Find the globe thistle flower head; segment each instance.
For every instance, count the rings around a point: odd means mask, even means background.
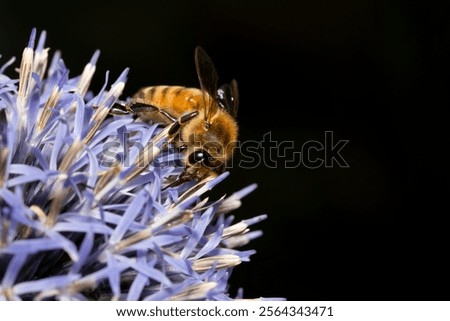
[[[166,178],[180,174],[183,168],[177,164],[179,156],[176,150],[166,147],[169,127],[140,122],[131,115],[111,116],[110,111],[124,89],[128,73],[128,68],[113,82],[107,73],[104,87],[96,94],[88,91],[100,52],[96,51],[80,76],[71,77],[58,51],[54,54],[49,64],[49,51],[45,46],[46,32],[41,33],[36,45],[36,31],[32,30],[28,45],[23,52],[17,80],[6,75],[14,63],[13,59],[4,63],[0,71],[0,299],[7,300],[230,300],[229,279],[233,268],[250,258],[255,251],[238,249],[260,235],[260,231],[249,232],[249,227],[267,217],[262,215],[235,223],[229,212],[239,207],[242,198],[257,187],[252,185],[219,200],[209,200],[204,194],[227,177],[228,173],[198,182],[189,182],[176,187],[164,188]]]

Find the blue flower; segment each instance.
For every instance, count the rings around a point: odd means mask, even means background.
[[[59,53],[55,53],[48,67],[49,50],[45,46],[46,33],[42,32],[35,47],[36,30],[32,30],[28,45],[23,52],[18,79],[10,78],[4,73],[15,60],[6,61],[0,71],[0,299],[7,300],[230,300],[228,281],[233,268],[250,257],[255,251],[242,251],[237,249],[260,235],[260,231],[249,232],[250,226],[264,219],[265,215],[235,223],[228,213],[240,206],[241,199],[257,186],[252,185],[226,198],[211,201],[203,195],[225,178],[229,173],[197,183],[189,182],[177,187],[163,188],[164,180],[172,175],[178,175],[182,169],[173,162],[179,157],[176,151],[162,147],[166,140],[168,127],[135,121],[131,115],[111,116],[110,110],[123,91],[128,73],[127,68],[110,86],[107,73],[105,85],[96,96],[88,90],[100,53],[96,51],[80,76],[71,77]],[[105,152],[105,146],[115,147],[114,157]],[[131,148],[137,144],[143,148]]]

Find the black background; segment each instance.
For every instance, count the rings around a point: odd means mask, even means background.
[[[47,43],[52,50],[60,49],[72,76],[80,74],[96,48],[102,51],[92,89],[99,90],[107,69],[114,80],[126,66],[131,68],[124,96],[130,96],[142,86],[161,84],[198,86],[193,58],[194,46],[202,45],[214,60],[222,81],[239,80],[241,100],[239,113],[240,139],[258,141],[269,131],[274,141],[293,141],[295,151],[301,151],[302,144],[312,140],[324,142],[325,131],[332,131],[335,140],[350,140],[341,151],[350,168],[285,168],[282,156],[276,169],[261,165],[253,169],[232,168],[231,176],[217,188],[216,194],[229,193],[255,182],[260,187],[245,199],[241,208],[235,214],[239,220],[267,212],[269,219],[255,227],[264,231],[264,236],[246,246],[257,250],[251,261],[236,268],[231,279],[231,294],[242,285],[245,297],[284,297],[290,300],[449,300],[450,266],[447,262],[450,242],[446,218],[449,214],[449,160],[447,150],[450,145],[448,130],[450,99],[450,6],[449,1],[352,0],[246,1],[229,0],[225,1],[148,1],[145,5],[137,1],[72,2],[68,5],[45,6],[40,2],[1,1],[0,50],[3,62],[14,55],[19,57],[32,27],[49,32]]]

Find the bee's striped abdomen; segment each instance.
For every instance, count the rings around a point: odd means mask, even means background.
[[[200,110],[200,107],[203,106],[203,101],[202,90],[195,88],[190,88],[179,86],[154,86],[150,87],[146,87],[137,92],[133,98],[136,101],[151,105],[163,110],[175,118],[179,117],[186,112]],[[150,120],[167,124],[170,122],[168,118],[162,115],[156,110],[152,111],[146,112],[139,112],[138,115],[145,121]]]

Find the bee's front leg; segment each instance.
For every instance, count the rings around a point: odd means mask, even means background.
[[[199,112],[197,111],[191,111],[193,112],[189,112],[185,113],[181,116],[174,122],[169,130],[168,135],[173,137],[174,136],[178,134],[182,126],[187,123],[199,114]]]

